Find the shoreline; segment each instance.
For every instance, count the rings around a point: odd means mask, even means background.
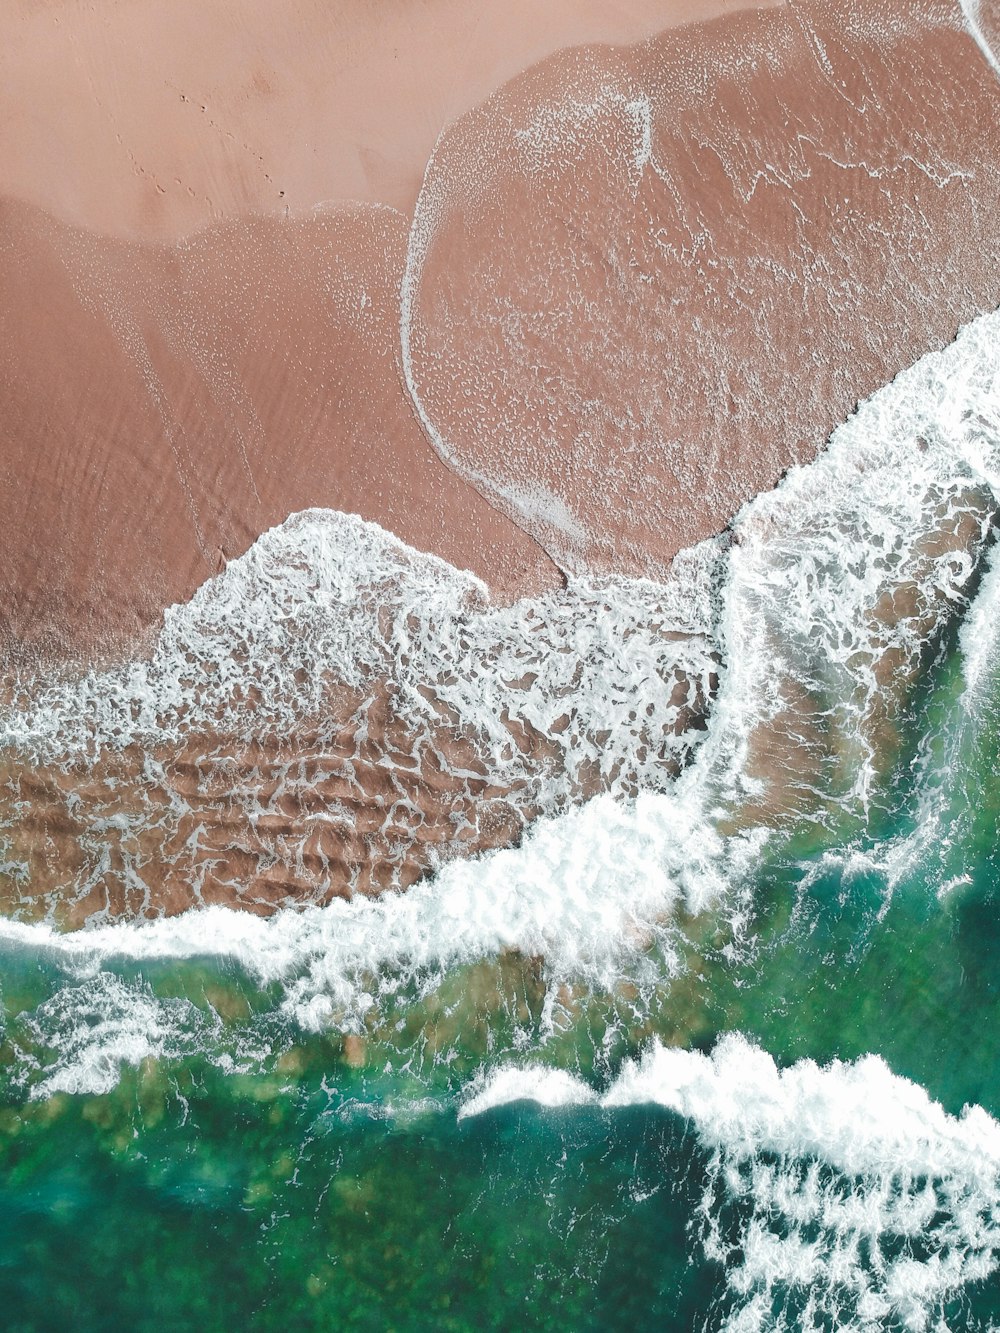
[[[663,578],[676,551],[724,528],[741,504],[814,452],[851,405],[1000,298],[985,233],[1000,202],[1000,87],[971,35],[914,7],[890,29],[876,3],[817,0],[780,9],[742,10],[627,45],[565,49],[512,79],[442,132],[410,227],[402,213],[358,203],[299,214],[232,217],[173,244],[99,237],[10,199],[0,204],[0,459],[4,460],[0,515],[11,552],[0,600],[0,652],[6,669],[108,662],[148,642],[163,614],[289,513],[316,506],[356,513],[487,581],[501,603],[554,588],[572,571]],[[620,89],[608,110],[588,111],[558,161],[525,159],[525,126],[551,124],[601,88]],[[857,113],[855,87],[884,114]],[[648,120],[640,142],[632,143],[640,111]],[[492,203],[475,195],[489,179]],[[829,69],[814,54],[822,38]]]
[[[202,226],[255,212],[303,211],[322,201],[385,203],[411,214],[427,160],[440,133],[520,72],[564,47],[635,43],[670,28],[737,11],[756,0],[636,0],[610,9],[598,0],[549,0],[541,11],[529,0],[485,0],[471,9],[463,0],[393,6],[352,3],[332,7],[319,0],[292,0],[278,29],[266,0],[224,0],[208,9],[194,0],[133,0],[126,12],[103,1],[88,7],[65,0],[40,8],[30,0],[15,0],[6,49],[0,55],[0,122],[12,128],[0,137],[0,190],[92,231],[123,238],[177,241]]]

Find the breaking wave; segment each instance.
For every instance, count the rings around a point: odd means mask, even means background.
[[[822,1068],[803,1060],[784,1070],[740,1037],[726,1037],[711,1057],[655,1045],[631,1064],[661,1020],[697,991],[703,955],[721,967],[752,955],[754,894],[761,868],[808,835],[841,863],[873,854],[900,762],[924,771],[909,832],[881,842],[881,893],[892,896],[891,858],[939,855],[938,831],[962,796],[947,784],[962,765],[933,748],[971,746],[994,672],[998,573],[989,556],[1000,493],[1000,314],[981,318],[860,407],[818,459],[745,508],[725,535],[680,557],[670,583],[575,579],[551,596],[495,609],[477,581],[351,517],[312,511],[290,519],[168,617],[151,660],[24,694],[4,715],[3,957],[43,964],[50,985],[9,1019],[14,1085],[29,1098],[110,1091],[126,1067],[203,1056],[222,1071],[261,1068],[302,1033],[332,1033],[373,1047],[423,1104],[456,1108],[463,1118],[526,1094],[552,1108],[657,1103],[690,1120],[709,1162],[694,1229],[703,1254],[724,1269],[726,1328],[944,1328],[948,1304],[995,1270],[1000,1249],[1000,1129],[981,1109],[953,1117],[876,1057]],[[157,991],[157,967],[185,960],[245,979],[263,995],[258,1016],[228,1023],[211,1006]],[[927,673],[960,632],[964,676],[954,716],[914,757],[906,749]],[[65,931],[54,904],[76,903],[87,929]],[[586,1032],[591,1063],[583,1074],[571,1033]],[[474,1008],[487,1034],[467,1057]],[[43,840],[25,813],[48,809]],[[377,822],[355,843],[358,821],[369,808]],[[457,999],[452,981],[464,972],[477,978]],[[957,873],[941,856],[939,889]]]
[[[544,1106],[595,1105],[613,1109],[656,1103],[689,1120],[710,1160],[694,1229],[706,1257],[722,1266],[731,1303],[721,1326],[728,1330],[879,1330],[889,1326],[919,1331],[947,1326],[936,1317],[968,1284],[985,1282],[1000,1266],[1000,1125],[977,1106],[951,1117],[917,1085],[893,1074],[877,1055],[821,1068],[807,1059],[781,1071],[771,1057],[739,1035],[729,1034],[707,1055],[655,1046],[638,1062],[629,1062],[603,1097],[560,1071],[507,1068],[497,1071],[464,1103],[459,1115],[477,1115],[517,1100],[533,1100]]]

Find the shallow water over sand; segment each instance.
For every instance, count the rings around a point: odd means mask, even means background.
[[[5,1253],[0,1282],[17,1326],[36,1328],[42,1295],[60,1312],[110,1256],[147,1280],[104,1291],[81,1327],[151,1326],[169,1315],[200,1327],[484,1327],[990,1329],[999,1318],[1000,1088],[996,1076],[996,789],[1000,688],[993,525],[1000,491],[1000,316],[986,316],[860,407],[820,458],[744,509],[727,535],[679,561],[671,584],[608,579],[497,611],[475,581],[357,521],[316,511],[288,520],[171,617],[150,661],[28,692],[5,712],[2,1111]],[[385,819],[362,838],[345,812],[347,783]],[[513,812],[511,823],[488,824],[491,801]],[[74,902],[87,927],[65,932]]]

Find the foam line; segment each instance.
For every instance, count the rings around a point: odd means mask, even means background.
[[[731,1331],[838,1327],[868,1332],[898,1326],[918,1333],[943,1319],[945,1304],[1000,1268],[1000,1125],[979,1107],[966,1107],[959,1116],[949,1115],[917,1085],[892,1073],[877,1055],[821,1067],[807,1059],[781,1070],[769,1055],[736,1033],[722,1037],[711,1055],[654,1045],[640,1061],[629,1062],[600,1099],[581,1081],[540,1069],[499,1068],[469,1095],[458,1114],[469,1117],[525,1098],[546,1106],[597,1104],[608,1110],[655,1103],[689,1120],[709,1157],[708,1179],[701,1203],[701,1243],[708,1258],[719,1261],[729,1300],[724,1327]]]
[[[980,22],[980,8],[978,0],[959,0],[965,26],[971,36],[981,51],[990,67],[996,75],[1000,78],[1000,62],[986,38]]]
[[[824,792],[851,808],[867,799],[878,758],[869,725],[918,662],[929,635],[962,609],[1000,488],[1000,314],[969,325],[952,345],[918,363],[866,403],[832,438],[826,453],[740,513],[728,551],[712,543],[681,560],[671,585],[619,581],[501,610],[482,605],[476,580],[408,549],[362,520],[312,510],[277,528],[169,618],[153,661],[62,684],[3,719],[7,742],[76,763],[96,749],[183,737],[200,718],[224,716],[234,731],[284,726],[320,704],[329,677],[357,685],[376,669],[390,671],[417,719],[441,698],[481,730],[495,779],[524,771],[499,716],[513,700],[540,732],[550,731],[570,700],[578,722],[564,732],[568,766],[615,766],[636,751],[645,716],[669,736],[673,712],[661,674],[682,659],[693,673],[711,669],[710,640],[716,638],[727,659],[707,734],[677,783],[664,785],[658,754],[641,761],[663,789],[627,802],[604,798],[539,822],[520,847],[447,866],[403,896],[347,901],[261,921],[218,909],[144,926],[107,926],[75,938],[4,923],[5,938],[33,939],[68,959],[213,953],[236,956],[255,976],[285,980],[290,1002],[311,1026],[364,1006],[361,976],[380,969],[441,969],[512,946],[544,955],[557,974],[609,979],[638,938],[650,941],[678,901],[698,913],[745,883],[775,822],[747,819],[742,833],[721,837],[717,818],[749,801],[768,801],[806,766],[812,742],[794,715],[797,695],[822,703],[824,728],[814,742],[819,761],[849,775],[842,792],[830,781]],[[760,739],[792,717],[797,763],[762,772],[755,752]],[[543,810],[563,789],[537,789]],[[98,828],[92,835],[99,851],[109,835]],[[890,676],[883,667],[886,650],[896,654]]]
[[[137,925],[120,923],[64,935],[45,925],[0,921],[0,944],[37,949],[76,976],[87,976],[120,959],[159,960],[212,956],[233,958],[262,985],[281,980],[287,989],[286,1006],[307,1029],[324,1027],[335,1013],[339,1024],[351,1029],[373,1002],[368,977],[382,972],[386,994],[406,984],[409,977],[432,974],[510,949],[545,957],[552,977],[588,976],[594,986],[613,984],[624,969],[637,966],[652,934],[668,921],[679,892],[707,900],[723,890],[713,861],[718,849],[672,800],[649,793],[627,808],[603,797],[559,819],[539,821],[521,847],[446,866],[434,877],[402,895],[335,901],[326,907],[283,912],[268,920],[220,907]],[[660,848],[673,845],[681,879],[675,878]]]

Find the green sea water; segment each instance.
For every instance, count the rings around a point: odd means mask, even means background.
[[[11,1333],[57,1330],[704,1329],[766,1327],[987,1329],[1000,1324],[1000,1282],[992,1268],[926,1305],[927,1323],[907,1322],[898,1309],[862,1320],[848,1293],[810,1306],[811,1279],[776,1282],[752,1310],[726,1274],[749,1244],[756,1205],[725,1173],[739,1169],[686,1117],[660,1104],[544,1106],[520,1099],[460,1118],[462,1103],[490,1070],[516,1063],[560,1068],[600,1093],[653,1042],[710,1053],[721,1033],[741,1032],[782,1066],[881,1055],[893,1073],[922,1087],[953,1116],[971,1102],[1000,1118],[1000,855],[996,835],[1000,684],[991,679],[970,712],[958,640],[938,654],[910,708],[899,749],[865,821],[802,821],[759,858],[737,929],[729,912],[683,921],[676,942],[685,967],[661,967],[651,954],[642,985],[575,993],[556,1025],[545,1021],[547,985],[543,961],[509,953],[398,990],[371,1007],[361,1031],[304,1033],[281,1006],[280,987],[262,986],[230,960],[107,962],[88,971],[29,941],[3,944],[0,1143],[0,1324]],[[825,1214],[799,1218],[802,1242],[833,1253],[843,1238]],[[137,1058],[130,1036],[137,996],[162,1037]],[[819,1163],[820,1178],[842,1199],[872,1186]],[[764,1149],[798,1189],[811,1161]],[[859,1251],[853,1262],[876,1270],[908,1243],[886,1235],[880,1259]],[[69,1071],[82,1065],[106,1083],[105,1091],[74,1091]],[[982,1247],[988,1256],[997,1250],[995,1215]],[[770,1209],[770,1225],[782,1235],[784,1205]],[[705,1235],[730,1248],[724,1262]]]
[[[504,774],[511,754],[491,681],[508,663],[523,716],[599,773],[607,751],[626,761],[640,710],[653,719],[640,794],[566,808],[556,786],[517,848],[446,863],[406,893],[256,917],[216,907],[149,922],[99,921],[64,935],[36,918],[0,920],[0,1326],[5,1330],[659,1330],[707,1333],[992,1333],[1000,1328],[1000,850],[1000,567],[995,540],[1000,487],[1000,315],[983,317],[861,406],[813,463],[746,507],[729,536],[685,554],[679,585],[568,590],[558,642],[538,638],[546,618],[534,605],[472,615],[450,577],[372,528],[325,513],[294,515],[170,617],[151,661],[44,687],[1,719],[6,771],[0,868],[16,911],[31,866],[16,848],[40,762],[49,768],[86,853],[64,879],[85,902],[114,853],[142,887],[143,803],[115,805],[114,782],[88,817],[76,786],[124,745],[147,758],[223,717],[238,739],[304,719],[301,682],[363,682],[366,661],[424,701],[433,679]],[[706,717],[679,736],[662,692],[678,665],[718,685]],[[675,778],[658,761],[669,753],[688,757]],[[267,811],[247,798],[247,822]]]

